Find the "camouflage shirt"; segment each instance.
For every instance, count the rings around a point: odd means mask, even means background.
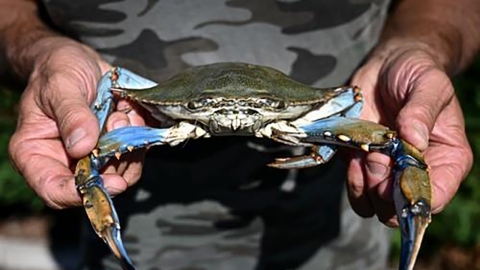
[[[352,211],[343,193],[345,165],[334,159],[329,165],[303,170],[282,171],[264,167],[275,157],[300,154],[302,149],[278,147],[275,143],[242,138],[217,138],[193,141],[176,148],[160,147],[149,152],[141,182],[115,200],[123,225],[125,243],[139,269],[188,270],[261,270],[384,269],[388,251],[387,230],[375,220],[358,218]],[[387,0],[116,0],[43,0],[51,20],[61,31],[95,48],[112,64],[125,67],[156,81],[164,80],[186,67],[216,62],[237,61],[272,66],[305,83],[320,86],[334,86],[345,84],[377,41],[384,22],[389,4]],[[86,228],[85,253],[87,266],[91,269],[118,269],[119,265],[110,255],[104,244]]]

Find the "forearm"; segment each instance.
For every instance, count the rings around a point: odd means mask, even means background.
[[[49,28],[42,20],[39,14],[37,1],[33,0],[0,0],[0,45],[1,51],[6,57],[11,67],[16,74],[23,78],[27,78],[32,71],[35,64],[41,56],[43,49],[39,47],[39,41],[54,37],[60,37],[62,36]],[[49,45],[45,44],[40,47],[45,47]]]
[[[389,49],[406,43],[417,43],[424,47],[432,53],[449,74],[453,74],[457,73],[468,64],[478,50],[480,45],[480,6],[477,0],[405,0],[397,2],[382,34],[378,49],[384,53],[388,53]]]

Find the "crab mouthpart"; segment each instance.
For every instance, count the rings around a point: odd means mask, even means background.
[[[262,123],[262,119],[261,115],[257,112],[253,110],[227,110],[223,109],[215,112],[210,118],[209,124],[210,132],[217,135],[252,135],[261,127]]]

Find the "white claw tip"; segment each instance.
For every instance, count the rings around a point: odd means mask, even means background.
[[[361,143],[360,148],[366,152],[369,152],[370,151],[369,146],[368,144],[362,144]]]
[[[351,138],[345,135],[341,134],[336,137],[342,141],[347,142],[348,142],[352,139]]]

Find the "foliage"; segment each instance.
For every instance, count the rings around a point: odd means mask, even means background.
[[[26,184],[22,177],[14,170],[9,161],[7,150],[9,138],[14,130],[16,122],[16,115],[15,108],[21,94],[17,91],[7,90],[7,88],[0,86],[0,96],[2,97],[0,100],[0,149],[2,149],[0,152],[0,209],[4,208],[22,206],[21,208],[32,212],[36,212],[43,208],[43,204],[40,200]]]

